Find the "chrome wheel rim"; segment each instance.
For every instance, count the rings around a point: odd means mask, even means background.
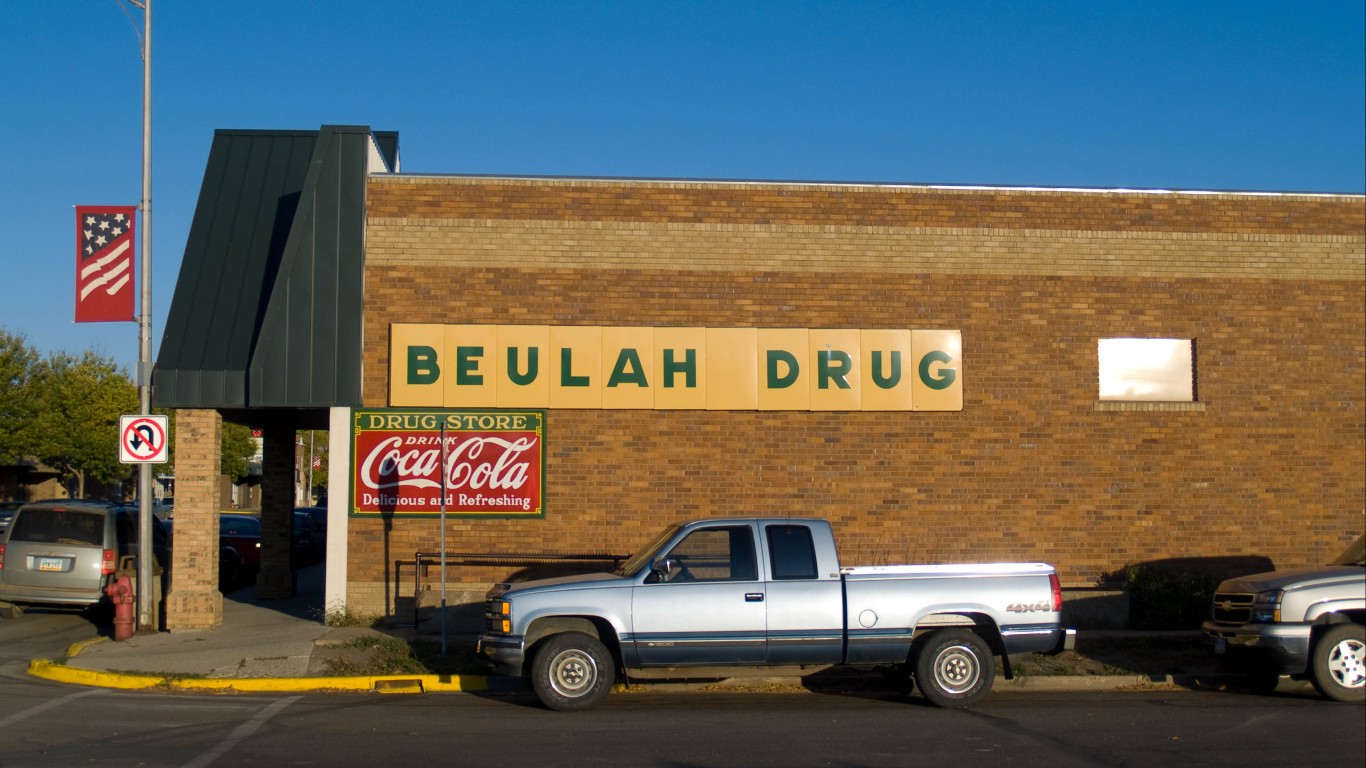
[[[575,648],[561,652],[554,657],[550,666],[550,681],[552,689],[558,694],[567,698],[575,698],[585,695],[593,688],[598,676],[597,664],[591,656]]]
[[[981,674],[976,657],[968,647],[963,645],[955,645],[941,651],[936,657],[934,667],[936,680],[944,691],[951,694],[960,694],[971,690],[978,682]]]
[[[1348,638],[1338,643],[1330,652],[1328,658],[1328,670],[1337,684],[1346,688],[1360,688],[1366,685],[1366,670],[1363,666],[1363,657],[1366,646],[1359,640]]]

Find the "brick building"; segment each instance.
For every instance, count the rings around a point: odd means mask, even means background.
[[[249,185],[252,154],[289,142],[314,161],[295,174],[302,192],[284,218],[275,206],[238,226],[277,247],[258,281],[234,298],[255,308],[237,348],[250,350],[212,387],[178,349],[217,343],[170,326],[195,324],[188,303],[174,304],[158,373],[158,403],[267,426],[265,494],[271,496],[271,430],[332,427],[328,606],[362,614],[394,613],[411,597],[413,553],[435,550],[441,534],[434,510],[362,509],[358,413],[506,412],[510,390],[501,355],[542,349],[552,392],[514,405],[538,415],[539,467],[533,514],[459,507],[447,517],[448,547],[463,552],[630,552],[665,524],[686,517],[745,514],[830,517],[848,564],[1038,559],[1055,564],[1070,588],[1103,585],[1128,565],[1177,557],[1262,556],[1280,567],[1322,562],[1363,531],[1366,500],[1366,201],[1362,196],[611,179],[503,178],[397,173],[397,136],[358,128],[286,133],[219,132],[175,301],[200,255],[195,241],[225,204],[214,184],[254,199],[281,200],[280,189]],[[1176,393],[1104,392],[1107,342],[1134,338],[1175,343]],[[903,347],[907,379],[953,374],[947,406],[912,392],[892,406],[877,399],[891,356],[878,358],[886,331],[949,334],[960,346],[926,357],[917,340]],[[695,348],[711,363],[709,401],[680,402],[661,380],[675,349]],[[796,332],[787,360],[808,364],[799,404],[767,399],[786,369],[773,366],[776,331]],[[487,564],[450,570],[455,602],[471,602],[509,568]],[[758,357],[720,373],[732,341],[757,338]],[[596,395],[554,389],[577,375]],[[482,394],[461,384],[497,379],[503,389]],[[188,494],[183,480],[177,494],[178,538]],[[229,250],[205,262],[253,260]],[[297,318],[272,337],[271,317]],[[615,393],[630,389],[647,397],[628,401]]]

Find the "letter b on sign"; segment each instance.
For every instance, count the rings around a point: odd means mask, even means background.
[[[437,353],[435,349],[429,346],[408,346],[407,351],[407,384],[412,385],[429,385],[437,382],[440,377],[440,370],[437,360]]]

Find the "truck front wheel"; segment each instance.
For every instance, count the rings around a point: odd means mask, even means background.
[[[542,642],[534,656],[531,671],[532,686],[540,701],[550,709],[558,711],[578,711],[590,709],[600,703],[609,694],[614,681],[615,670],[612,656],[599,640],[587,634],[576,632],[568,632],[554,635]]]
[[[994,682],[995,669],[993,656],[986,642],[976,633],[962,629],[948,629],[935,632],[920,641],[914,664],[916,685],[930,702],[940,707],[959,708],[971,706],[982,700],[990,691]]]
[[[1311,663],[1312,681],[1316,689],[1324,696],[1337,701],[1360,702],[1366,699],[1366,632],[1360,624],[1339,624],[1325,631],[1318,639],[1314,646]]]

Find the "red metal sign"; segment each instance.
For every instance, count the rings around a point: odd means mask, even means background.
[[[388,409],[355,411],[352,515],[440,515],[444,492],[447,515],[540,517],[544,515],[544,411],[417,411]]]

